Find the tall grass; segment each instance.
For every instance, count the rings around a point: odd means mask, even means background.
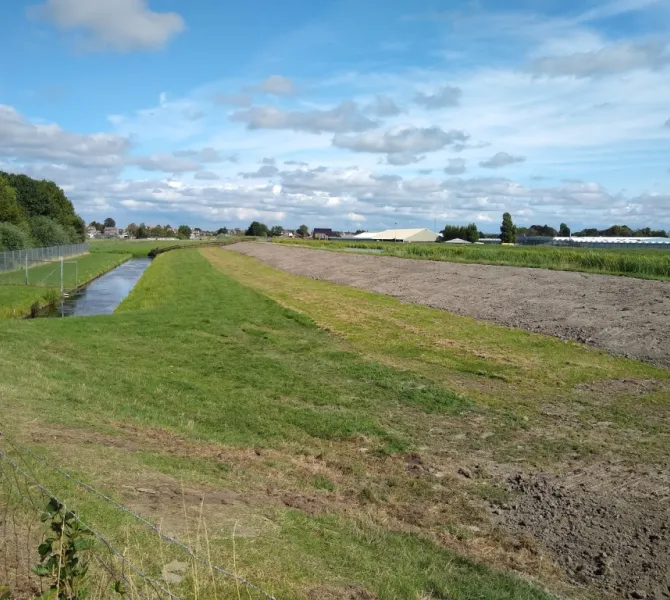
[[[281,240],[281,243],[305,245],[331,250],[360,249],[380,249],[383,255],[416,259],[550,269],[555,270],[589,272],[652,279],[670,279],[670,251],[659,249],[600,249],[580,248],[505,246],[450,246],[439,244],[401,244],[370,242],[342,242]]]

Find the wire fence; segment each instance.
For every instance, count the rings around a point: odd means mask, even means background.
[[[130,598],[162,600],[238,598],[276,600],[274,596],[248,580],[233,569],[222,568],[213,561],[213,541],[209,537],[206,522],[201,518],[190,531],[185,511],[184,518],[188,542],[184,542],[103,492],[75,477],[32,449],[13,440],[0,431],[0,598],[6,592],[12,600],[35,598],[55,589],[57,598],[79,598],[84,588],[88,598]],[[59,557],[49,570],[45,555]],[[85,517],[76,510],[75,504],[88,509]],[[236,565],[234,532],[231,561]],[[82,536],[91,540],[90,544],[82,543]],[[78,568],[84,571],[74,578]]]
[[[88,244],[83,243],[41,248],[35,248],[23,250],[6,251],[0,252],[0,273],[3,272],[26,270],[35,265],[50,262],[57,261],[87,253],[90,250]]]

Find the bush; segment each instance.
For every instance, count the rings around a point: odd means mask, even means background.
[[[47,217],[41,216],[37,216],[30,219],[30,224],[33,238],[37,246],[42,247],[47,247],[63,245],[70,243],[70,237],[64,228],[56,221]]]
[[[11,250],[21,250],[31,247],[30,238],[28,234],[21,228],[10,223],[0,222],[0,251]]]

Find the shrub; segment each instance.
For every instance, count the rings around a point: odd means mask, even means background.
[[[20,250],[28,248],[31,246],[29,235],[21,228],[10,223],[0,222],[0,251],[9,250]]]
[[[47,217],[41,216],[37,216],[30,219],[30,224],[33,238],[38,246],[45,247],[64,245],[70,243],[70,237],[64,228],[56,221]]]

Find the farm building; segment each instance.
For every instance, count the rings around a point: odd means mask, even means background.
[[[392,229],[379,232],[365,232],[354,237],[354,239],[362,240],[385,241],[391,241],[408,243],[417,242],[435,242],[438,238],[438,234],[433,232],[428,229]]]

